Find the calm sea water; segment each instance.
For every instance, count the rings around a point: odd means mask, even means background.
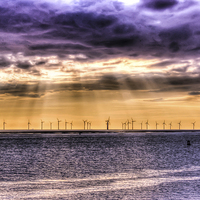
[[[154,134],[150,133],[103,134],[67,135],[58,134],[34,135],[19,135],[0,136],[0,200],[15,199],[39,199],[37,200],[47,199],[116,199],[200,199],[200,133],[188,133],[158,133]],[[191,140],[191,146],[187,146],[187,140]]]

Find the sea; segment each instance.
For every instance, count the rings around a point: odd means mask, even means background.
[[[63,200],[68,199],[72,200],[79,199],[83,200],[110,199],[112,200],[119,199],[129,200],[134,199],[151,199],[155,200],[160,199],[164,200],[191,199],[191,200],[200,199],[200,132],[165,132],[103,133],[65,134],[0,134],[0,200],[22,200],[26,199],[43,200]],[[192,145],[187,145],[188,139]]]

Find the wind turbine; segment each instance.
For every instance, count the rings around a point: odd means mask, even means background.
[[[90,121],[88,125],[89,129],[91,129],[91,125],[92,123]]]
[[[141,124],[141,131],[142,129],[143,122],[139,123]]]
[[[123,127],[124,123],[122,122],[121,121],[122,125],[122,129],[123,131]]]
[[[91,129],[91,122],[89,122],[89,129]]]
[[[107,128],[108,131],[109,129],[110,122],[110,118],[109,116],[108,120],[105,120]]]
[[[87,129],[89,129],[89,120],[87,123]]]
[[[28,120],[28,131],[30,128],[30,124],[31,126],[30,120]]]
[[[131,118],[132,127],[132,131],[134,128],[133,124],[134,126],[134,122],[137,122],[135,121]]]
[[[170,129],[171,131],[172,123],[172,122],[170,122],[169,127],[170,125]]]
[[[70,124],[71,124],[71,130],[73,125],[73,120]]]
[[[127,127],[129,131],[129,124],[131,124],[131,123],[128,119],[127,122]]]
[[[50,122],[50,128],[52,131],[52,122]]]
[[[65,119],[65,131],[67,128],[67,123],[68,123]]]
[[[57,118],[58,124],[58,131],[59,129],[59,123],[62,121]]]
[[[163,130],[165,130],[165,126],[166,124],[164,119],[163,126]]]
[[[126,122],[123,123],[125,128],[124,128],[126,131]]]
[[[177,124],[179,124],[179,131],[181,126],[181,121]]]
[[[159,125],[156,120],[156,131],[157,129],[158,124]]]
[[[44,121],[41,120],[41,130],[43,130],[43,125]]]
[[[84,124],[84,131],[85,129],[85,128],[87,120],[83,120]]]
[[[148,124],[149,126],[148,119],[146,123],[145,122],[146,126],[147,131],[148,129]]]
[[[195,126],[196,121],[191,124],[193,124],[193,128],[194,130]]]
[[[6,124],[5,120],[3,120],[3,130],[5,130],[5,126]]]

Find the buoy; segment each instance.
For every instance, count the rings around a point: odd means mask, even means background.
[[[187,143],[188,146],[191,145],[190,140],[188,140]]]

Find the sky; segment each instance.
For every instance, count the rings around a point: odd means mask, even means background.
[[[49,129],[51,121],[53,124],[53,128],[57,129],[57,119],[61,119],[60,128],[64,128],[64,121],[73,122],[73,129],[83,128],[83,120],[92,121],[92,128],[99,129],[106,128],[105,120],[110,117],[110,128],[121,128],[123,123],[131,119],[135,120],[134,128],[140,128],[142,122],[145,129],[145,122],[149,120],[149,128],[155,129],[156,120],[159,124],[157,128],[163,128],[162,124],[165,119],[167,129],[172,121],[172,128],[178,129],[178,121],[182,124],[181,128],[192,128],[192,122],[196,121],[196,128],[200,128],[200,33],[200,1],[194,0],[100,0],[96,1],[92,0],[9,0],[0,2],[0,111],[1,115],[0,130],[3,126],[3,120],[5,120],[7,129],[27,129],[28,119],[31,123],[31,129],[40,129],[42,119],[44,123],[44,129]]]

